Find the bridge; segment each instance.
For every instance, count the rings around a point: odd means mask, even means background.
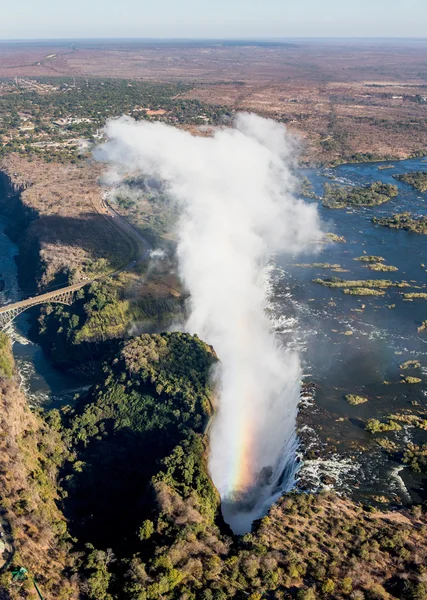
[[[0,307],[0,331],[3,331],[16,317],[29,308],[41,304],[48,302],[53,303],[58,303],[66,305],[71,305],[74,299],[75,292],[89,283],[85,281],[53,291],[42,294]]]
[[[94,278],[35,296],[21,301],[5,305],[0,308],[0,331],[2,331],[19,315],[26,310],[34,306],[48,302],[67,305],[71,305],[75,298],[75,292],[96,280],[103,279],[108,276],[114,276],[127,269],[135,265],[138,260],[148,257],[151,247],[149,243],[137,229],[132,224],[127,221],[108,204],[104,195],[96,208],[99,213],[105,217],[113,218],[116,229],[120,229],[121,234],[126,236],[131,243],[133,248],[131,260],[124,266],[106,275]]]

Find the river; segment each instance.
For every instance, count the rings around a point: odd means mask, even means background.
[[[345,165],[329,170],[304,169],[301,173],[309,178],[318,194],[322,194],[325,181],[360,186],[377,180],[398,185],[399,195],[380,207],[333,210],[318,205],[324,230],[344,236],[346,243],[328,244],[319,252],[296,257],[277,256],[271,272],[271,311],[278,335],[301,353],[306,381],[313,384],[317,392],[305,396],[301,412],[301,432],[306,459],[300,473],[305,488],[315,490],[324,485],[348,492],[354,497],[371,500],[385,495],[391,501],[402,502],[422,500],[421,478],[402,466],[401,461],[391,457],[379,447],[374,437],[363,428],[368,417],[382,418],[397,411],[425,410],[427,402],[427,335],[417,334],[417,329],[427,317],[427,300],[404,301],[401,288],[390,288],[383,297],[345,296],[340,289],[330,289],[312,282],[314,278],[335,276],[352,279],[387,279],[410,282],[412,286],[427,291],[427,236],[389,229],[372,224],[371,217],[406,211],[421,214],[427,213],[427,194],[421,194],[409,186],[393,179],[392,174],[414,170],[426,170],[427,164],[425,158],[392,163],[393,168],[379,169],[383,163]],[[82,382],[54,369],[40,347],[28,339],[29,313],[22,313],[10,329],[15,357],[30,403],[34,405],[57,406],[69,402],[81,388]],[[0,279],[4,281],[4,289],[0,293],[0,304],[17,300],[24,295],[19,287],[15,260],[18,248],[3,234],[9,220],[0,216]],[[391,432],[385,436],[399,446],[408,442],[427,443],[427,432],[414,427],[405,426],[401,431]],[[353,260],[363,254],[382,256],[387,264],[397,267],[399,271],[383,273],[369,270],[365,263]],[[404,372],[424,379],[421,384],[407,385],[400,382],[400,363],[413,359],[420,360],[421,368]],[[344,399],[345,394],[365,394],[370,401],[358,406],[350,406]],[[340,264],[339,273],[320,267],[297,265],[314,263]]]
[[[13,352],[20,375],[22,384],[31,405],[42,405],[48,407],[55,407],[70,402],[73,398],[82,388],[82,382],[76,378],[64,374],[53,368],[40,346],[29,340],[28,332],[30,327],[29,312],[24,312],[6,329],[13,342]],[[0,215],[0,281],[4,281],[4,287],[0,294],[0,304],[17,301],[24,297],[25,293],[19,286],[17,268],[14,258],[18,252],[17,246],[4,234],[9,222],[9,218]]]
[[[375,442],[378,437],[364,431],[367,418],[380,419],[397,412],[425,414],[427,403],[427,335],[416,331],[427,317],[427,299],[404,301],[402,292],[427,292],[427,236],[372,224],[372,217],[407,211],[417,214],[427,214],[427,193],[421,194],[407,184],[395,180],[391,175],[416,170],[427,170],[426,158],[389,163],[386,170],[383,163],[351,164],[328,170],[303,169],[319,196],[323,193],[323,184],[327,182],[360,186],[379,180],[399,186],[399,195],[388,202],[375,208],[329,209],[319,204],[319,211],[324,230],[344,237],[347,242],[327,245],[319,252],[296,257],[277,257],[272,276],[272,309],[278,333],[286,343],[291,343],[299,350],[303,361],[306,381],[316,386],[314,398],[308,395],[301,412],[302,435],[308,459],[300,473],[307,487],[316,489],[326,482],[363,500],[384,497],[398,502],[421,501],[423,495],[421,478],[402,466],[401,460],[392,458]],[[333,276],[348,279],[389,279],[393,281],[408,281],[411,287],[404,289],[392,287],[381,297],[344,295],[341,289],[331,289],[312,282],[316,278],[327,278]],[[412,426],[404,426],[402,430],[381,435],[401,448],[409,442],[427,443],[427,432]],[[384,263],[398,268],[397,272],[377,272],[369,270],[366,263],[354,260],[364,254],[384,257]],[[357,406],[350,406],[343,397],[347,394],[365,395],[370,401]],[[414,385],[401,383],[401,374],[422,378],[422,383]],[[420,368],[401,370],[400,365],[409,359],[421,362]],[[338,271],[309,265],[314,263],[339,264]]]

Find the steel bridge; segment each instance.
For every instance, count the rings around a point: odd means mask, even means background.
[[[85,282],[69,286],[53,291],[49,292],[14,303],[0,307],[0,331],[3,331],[16,317],[29,308],[44,303],[58,303],[66,305],[71,305],[75,298],[75,292],[85,286],[89,282]]]

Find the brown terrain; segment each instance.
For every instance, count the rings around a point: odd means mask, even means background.
[[[319,42],[298,41],[291,44],[152,43],[102,42],[0,44],[0,77],[8,78],[2,81],[0,93],[13,93],[13,78],[17,77],[21,86],[40,95],[52,93],[52,86],[44,82],[43,77],[90,77],[128,78],[144,81],[183,81],[192,87],[181,95],[208,104],[225,105],[235,110],[247,110],[271,117],[285,123],[304,140],[302,155],[304,160],[326,164],[385,158],[397,159],[427,152],[427,84],[426,41],[374,42]],[[40,158],[33,157],[31,161],[22,153],[10,154],[2,160],[0,168],[9,175],[14,185],[26,188],[21,197],[23,205],[33,217],[24,235],[29,257],[37,246],[39,250],[38,279],[41,288],[53,283],[59,273],[68,282],[80,281],[124,265],[130,254],[129,240],[115,232],[113,220],[101,206],[102,189],[97,182],[102,167],[86,160],[47,163]],[[170,116],[160,107],[147,110],[149,118],[161,120]],[[181,124],[195,131],[197,126]]]
[[[0,374],[0,404],[1,408],[0,431],[0,471],[3,539],[13,539],[12,552],[2,556],[1,562],[8,564],[13,552],[13,564],[27,566],[31,565],[32,573],[48,598],[70,600],[77,597],[77,585],[68,577],[64,576],[64,571],[70,564],[69,552],[71,546],[67,534],[66,520],[57,505],[59,498],[55,485],[57,468],[59,434],[47,428],[45,423],[29,408],[27,399],[20,388],[18,377],[6,379]],[[6,584],[9,591],[6,595],[3,586],[8,579],[8,573],[1,573],[0,578],[0,597],[9,599],[26,597],[37,598],[30,579],[25,582],[26,593],[19,584]]]
[[[124,266],[130,259],[134,250],[128,237],[119,233],[110,215],[106,214],[101,204],[102,190],[97,181],[101,171],[99,165],[88,163],[82,163],[78,165],[49,163],[38,160],[28,161],[17,155],[11,155],[2,161],[1,169],[9,175],[15,186],[23,190],[20,196],[20,200],[28,217],[25,230],[18,235],[18,240],[21,244],[21,252],[31,260],[38,249],[38,259],[34,262],[42,264],[42,271],[38,279],[40,288],[52,283],[57,273],[64,273],[72,282],[91,278],[98,274]]]
[[[307,141],[306,159],[329,161],[351,160],[354,155],[369,154],[378,157],[405,158],[417,152],[424,152],[427,144],[427,65],[425,60],[427,41],[299,41],[288,44],[257,44],[185,43],[80,42],[58,45],[0,44],[0,77],[80,76],[91,77],[112,77],[156,81],[184,81],[195,86],[184,97],[199,99],[207,103],[227,105],[237,110],[249,110],[273,117],[286,123]]]

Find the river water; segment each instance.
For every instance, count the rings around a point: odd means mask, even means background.
[[[27,394],[30,404],[51,407],[68,403],[83,388],[80,380],[64,374],[54,368],[39,346],[30,341],[28,333],[30,327],[29,312],[24,312],[6,329],[13,342],[13,351],[16,363],[20,373],[22,385]],[[10,219],[0,215],[0,280],[4,282],[4,287],[0,294],[0,305],[17,301],[26,296],[19,286],[17,268],[14,258],[18,252],[18,247],[4,234]]]
[[[427,300],[404,301],[402,291],[427,291],[427,236],[384,228],[371,223],[372,217],[405,211],[421,214],[427,213],[427,195],[393,179],[392,174],[414,170],[427,170],[425,158],[394,163],[392,169],[380,170],[381,163],[345,165],[329,170],[303,170],[320,196],[323,192],[323,183],[332,181],[352,185],[363,185],[377,180],[398,185],[400,195],[380,207],[345,210],[331,210],[319,205],[324,230],[344,236],[346,243],[327,244],[320,252],[296,257],[277,256],[271,272],[271,310],[278,334],[286,344],[292,344],[301,354],[306,380],[316,387],[315,394],[306,394],[301,411],[301,435],[307,459],[299,474],[304,488],[314,490],[328,485],[362,499],[371,499],[383,495],[398,502],[421,499],[421,479],[402,466],[401,462],[390,458],[364,429],[366,418],[382,418],[397,411],[427,408],[427,334],[418,334],[417,329],[427,317]],[[30,401],[34,405],[57,406],[70,401],[81,388],[82,382],[54,369],[40,348],[28,339],[29,322],[27,313],[23,313],[10,328],[15,358]],[[340,289],[332,290],[312,282],[315,277],[325,278],[332,275],[350,279],[387,279],[410,282],[416,289],[390,288],[383,297],[345,296]],[[9,221],[0,216],[0,278],[6,283],[0,294],[0,304],[21,298],[14,258],[18,249],[3,233]],[[400,431],[387,434],[389,439],[401,445],[410,441],[427,443],[427,431],[406,427]],[[353,260],[363,254],[382,256],[387,264],[397,267],[399,271],[382,273],[369,270],[364,263]],[[424,379],[422,384],[408,385],[400,383],[400,363],[415,359],[420,360],[421,368],[404,372]],[[367,395],[369,402],[351,407],[344,399],[345,394]],[[343,272],[333,272],[329,269],[296,265],[313,263],[339,264]]]
[[[361,186],[378,180],[398,185],[399,194],[389,202],[375,208],[334,209],[318,206],[324,230],[345,237],[346,242],[325,245],[321,252],[295,257],[277,257],[272,279],[272,306],[278,332],[285,342],[293,344],[301,353],[306,381],[315,385],[316,391],[306,397],[301,413],[302,440],[309,458],[300,473],[304,484],[314,490],[326,482],[361,499],[371,499],[384,495],[397,501],[422,500],[421,479],[384,452],[365,428],[366,418],[383,418],[395,412],[427,411],[427,332],[418,333],[417,329],[427,317],[427,299],[404,301],[403,292],[427,292],[427,236],[383,227],[372,223],[372,217],[407,211],[417,214],[427,214],[427,193],[421,194],[407,184],[396,181],[391,175],[414,170],[427,170],[425,158],[391,163],[394,168],[377,169],[385,163],[344,165],[327,171],[309,169],[302,171],[312,183],[317,194],[322,195],[324,182]],[[390,288],[382,297],[345,295],[341,289],[331,289],[314,283],[312,279],[333,276],[348,279],[389,279],[393,281],[408,281],[413,288]],[[419,428],[405,426],[401,431],[382,434],[402,448],[408,442],[427,443],[427,433]],[[363,253],[384,257],[384,263],[398,268],[397,272],[376,272],[367,268],[367,263],[356,261]],[[343,397],[347,394],[357,394],[370,398],[365,404],[350,406]],[[415,359],[422,363],[420,368],[402,371],[399,367],[404,361]],[[422,378],[422,383],[413,385],[401,383],[401,373]],[[344,272],[312,266],[295,266],[314,263],[338,264]]]

